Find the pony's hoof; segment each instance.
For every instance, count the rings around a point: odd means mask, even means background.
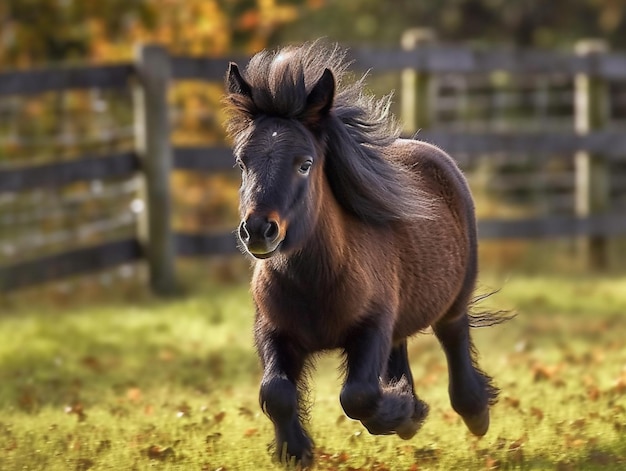
[[[396,434],[403,440],[408,440],[412,438],[417,432],[421,427],[423,421],[417,421],[410,419],[401,424],[396,430]]]
[[[490,413],[488,407],[478,414],[469,416],[462,416],[463,419],[470,432],[476,436],[482,437],[486,434],[489,428],[490,422]]]
[[[303,470],[308,469],[313,465],[314,460],[312,451],[309,449],[305,449],[307,450],[303,450],[297,455],[286,453],[281,456],[276,456],[277,461],[281,464],[289,469]]]
[[[283,445],[274,449],[274,456],[277,462],[291,469],[306,469],[313,465],[314,460],[313,451],[313,443],[302,430],[300,435],[294,435],[289,443],[285,440],[280,441]],[[280,443],[278,441],[274,443]]]
[[[306,470],[311,468],[313,464],[314,461],[313,457],[313,453],[309,450],[305,450],[302,454],[299,460],[296,460],[296,469],[301,470]]]
[[[416,398],[415,401],[415,410],[413,416],[401,423],[396,429],[396,433],[401,439],[406,440],[411,439],[419,430],[423,424],[429,412],[429,406],[422,401]]]

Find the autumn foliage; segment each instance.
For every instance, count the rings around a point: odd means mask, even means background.
[[[276,0],[236,1],[226,2],[214,0],[144,0],[136,1],[114,0],[103,2],[89,1],[25,0],[5,0],[0,5],[0,23],[3,27],[0,43],[0,65],[15,67],[24,67],[62,61],[83,61],[104,62],[128,60],[132,57],[133,45],[139,42],[159,42],[175,53],[193,55],[224,55],[233,51],[252,53],[267,46],[278,28],[324,5],[324,0],[300,2],[280,2]]]

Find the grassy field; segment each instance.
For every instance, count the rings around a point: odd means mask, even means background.
[[[252,348],[252,309],[246,286],[208,286],[199,293],[171,301],[144,299],[133,304],[112,302],[96,306],[85,305],[66,309],[18,304],[0,314],[0,470],[140,470],[147,469],[222,470],[254,470],[277,469],[268,451],[273,429],[256,404],[260,370]],[[423,429],[411,441],[369,435],[360,424],[344,417],[338,399],[340,384],[336,354],[321,357],[312,378],[313,405],[310,429],[316,441],[317,470],[533,469],[588,470],[626,469],[626,331],[623,320],[626,312],[626,278],[532,278],[519,276],[506,281],[482,279],[483,290],[502,288],[480,307],[514,309],[519,316],[504,325],[474,331],[482,366],[495,377],[502,391],[500,402],[493,409],[491,430],[482,440],[471,437],[448,404],[445,359],[432,334],[417,335],[409,345],[418,394],[432,407]]]

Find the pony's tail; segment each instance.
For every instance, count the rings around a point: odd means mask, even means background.
[[[470,302],[468,315],[470,327],[474,328],[487,327],[504,323],[516,317],[517,315],[516,311],[504,310],[499,310],[495,311],[489,310],[475,310],[475,306],[487,298],[501,291],[498,289],[487,293],[478,295]]]

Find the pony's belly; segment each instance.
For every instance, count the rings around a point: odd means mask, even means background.
[[[435,320],[435,318],[429,319],[419,316],[410,316],[402,320],[394,326],[393,337],[393,343],[397,342],[419,333],[427,330]]]
[[[397,341],[427,330],[443,316],[447,313],[457,296],[453,293],[449,293],[442,291],[438,297],[433,296],[428,300],[417,296],[411,299],[404,307],[400,309],[394,328],[393,339]]]

